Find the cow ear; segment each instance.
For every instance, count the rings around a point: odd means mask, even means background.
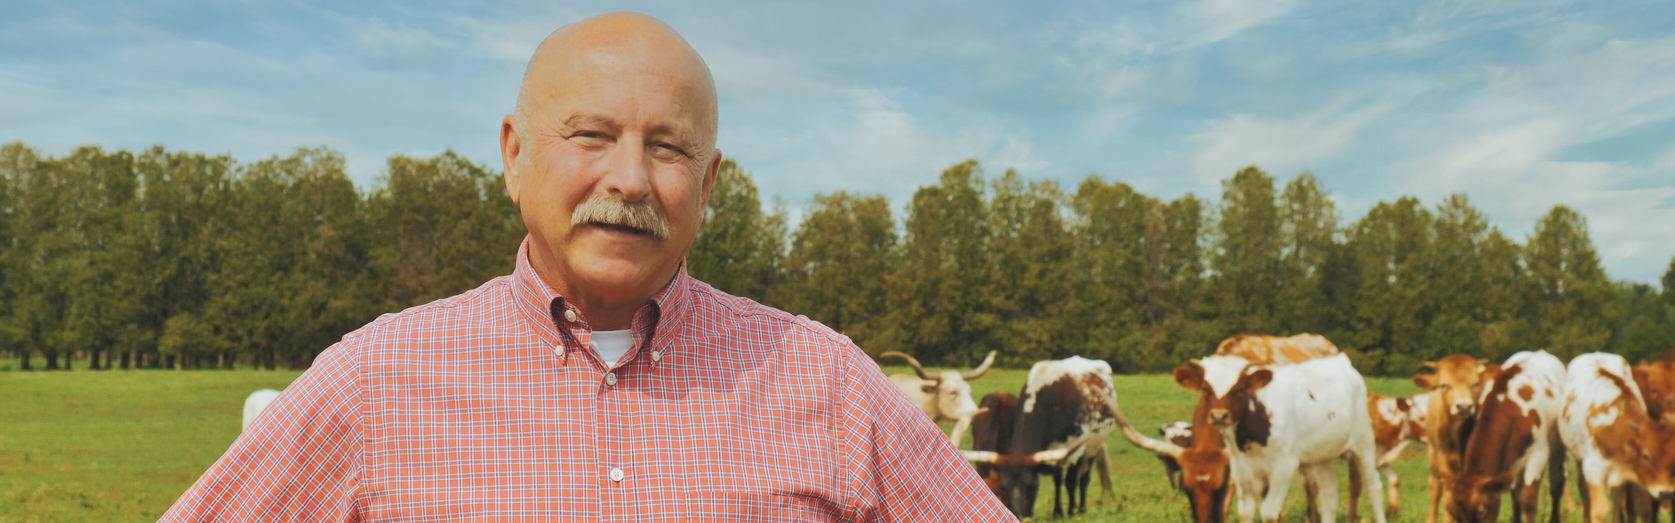
[[[1395,398],[1395,402],[1397,406],[1398,410],[1405,412],[1410,411],[1409,399],[1405,398]]]
[[[1437,376],[1434,374],[1421,374],[1413,376],[1412,380],[1415,385],[1423,390],[1430,391],[1434,390],[1437,386]]]
[[[1504,371],[1500,364],[1486,365],[1483,370],[1480,371],[1479,376],[1481,382],[1486,383],[1493,382]]]
[[[1247,376],[1249,389],[1253,391],[1258,390],[1270,383],[1273,377],[1272,370],[1264,368],[1251,373]]]
[[[935,383],[928,383],[921,386],[922,391],[928,394],[937,392],[939,386]]]
[[[1195,392],[1199,392],[1203,390],[1203,384],[1202,377],[1197,370],[1189,366],[1183,366],[1176,369],[1173,374],[1176,381],[1181,387],[1187,390]]]
[[[1437,362],[1427,361],[1423,362],[1423,366],[1427,368],[1433,369],[1437,369]]]

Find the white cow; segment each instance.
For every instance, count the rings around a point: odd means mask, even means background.
[[[879,357],[894,357],[904,359],[916,372],[918,377],[901,374],[893,374],[888,377],[902,393],[936,423],[956,422],[949,439],[957,446],[979,409],[971,396],[971,389],[967,381],[979,378],[990,368],[996,356],[997,351],[991,351],[980,366],[965,373],[949,370],[940,372],[933,376],[927,373],[915,358],[899,352],[885,352]]]
[[[1591,353],[1575,357],[1568,366],[1559,431],[1571,458],[1576,460],[1586,491],[1582,496],[1586,520],[1591,523],[1605,523],[1613,511],[1613,490],[1620,496],[1626,487],[1634,486],[1649,492],[1654,498],[1675,493],[1675,478],[1671,478],[1671,469],[1675,467],[1675,429],[1650,416],[1643,396],[1632,376],[1631,368],[1625,359],[1613,354]]]
[[[1186,388],[1203,391],[1201,410],[1206,410],[1210,426],[1221,433],[1230,453],[1232,474],[1239,497],[1239,514],[1245,523],[1253,522],[1259,500],[1263,522],[1277,522],[1288,488],[1298,471],[1319,488],[1321,523],[1334,523],[1338,501],[1338,483],[1331,463],[1342,456],[1358,461],[1362,483],[1368,487],[1376,523],[1386,523],[1385,502],[1377,471],[1375,440],[1371,425],[1365,383],[1346,356],[1339,354],[1288,365],[1256,366],[1237,356],[1213,356],[1197,361],[1203,372],[1187,367],[1176,370],[1176,379]]]
[[[248,396],[244,405],[243,418],[241,432],[248,429],[257,418],[280,394],[280,392],[272,389],[264,389],[254,392]]]

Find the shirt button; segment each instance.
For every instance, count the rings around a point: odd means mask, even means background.
[[[605,383],[609,386],[614,386],[617,382],[617,378],[613,372],[609,372],[605,374]]]
[[[570,310],[566,309],[564,313],[565,320],[572,323],[577,321],[578,317],[574,310]]]
[[[651,357],[654,363],[660,360],[661,355],[660,351],[654,351],[651,353]]]
[[[609,471],[609,478],[614,482],[620,482],[624,477],[624,472],[619,468],[614,468]]]

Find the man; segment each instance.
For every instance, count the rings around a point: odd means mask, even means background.
[[[416,521],[495,520],[583,521],[1003,521],[1011,519],[936,427],[906,401],[848,339],[814,322],[722,293],[685,275],[683,259],[696,236],[721,157],[714,145],[718,113],[713,83],[703,59],[672,29],[644,15],[611,13],[565,27],[541,43],[529,65],[514,114],[502,122],[501,141],[507,188],[530,230],[512,273],[464,294],[380,318],[327,350],[166,514],[164,521]]]

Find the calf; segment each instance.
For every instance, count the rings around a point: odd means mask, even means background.
[[[1461,468],[1452,485],[1448,513],[1460,523],[1493,523],[1497,520],[1502,496],[1511,490],[1515,496],[1512,521],[1516,523],[1536,523],[1540,484],[1545,470],[1552,473],[1550,523],[1558,523],[1564,486],[1564,451],[1557,429],[1562,406],[1559,396],[1564,390],[1566,375],[1564,366],[1558,359],[1543,351],[1517,353],[1502,364],[1501,371],[1486,385],[1472,432],[1467,440]]]
[[[1448,488],[1461,466],[1461,454],[1475,418],[1478,401],[1487,378],[1498,372],[1498,366],[1488,366],[1488,361],[1464,355],[1455,355],[1433,362],[1424,362],[1425,366],[1434,370],[1434,374],[1421,374],[1413,377],[1413,383],[1428,392],[1429,402],[1427,408],[1425,435],[1430,471],[1428,486],[1430,497],[1428,523],[1437,523],[1439,516],[1439,503],[1445,507]]]
[[[1400,504],[1399,475],[1393,470],[1393,464],[1410,442],[1423,441],[1425,413],[1427,409],[1428,395],[1423,393],[1408,398],[1388,397],[1368,392],[1368,407],[1375,440],[1377,470],[1385,482],[1387,501],[1387,516],[1393,516],[1399,512]],[[1355,503],[1357,491],[1351,485],[1351,505]]]
[[[1101,361],[1073,357],[1063,360],[1039,362],[1032,367],[1012,416],[1012,431],[1003,451],[965,451],[966,458],[975,463],[992,465],[999,489],[1005,493],[1013,514],[1021,518],[1032,517],[1041,473],[1051,474],[1055,481],[1054,516],[1067,514],[1059,501],[1059,489],[1067,491],[1069,513],[1084,512],[1092,470],[1098,467],[1105,492],[1110,490],[1104,441],[1115,426],[1116,401],[1109,364]]]
[[[891,357],[903,359],[915,370],[917,377],[894,373],[888,377],[898,389],[936,423],[951,422],[956,423],[949,437],[957,448],[978,409],[971,397],[969,381],[977,379],[984,375],[995,359],[997,352],[991,351],[981,365],[970,371],[962,373],[950,370],[940,372],[934,375],[928,374],[914,357],[898,352],[888,352],[881,354],[881,358]]]
[[[280,392],[272,389],[263,389],[252,393],[247,398],[244,405],[241,432],[249,429],[249,427],[259,416],[280,394]]]
[[[1656,499],[1675,493],[1670,471],[1675,465],[1675,430],[1650,415],[1644,398],[1626,361],[1618,355],[1591,353],[1574,358],[1568,368],[1559,430],[1568,452],[1578,461],[1579,483],[1584,493],[1583,508],[1590,523],[1605,523],[1614,507],[1613,493],[1626,494],[1640,488]]]

